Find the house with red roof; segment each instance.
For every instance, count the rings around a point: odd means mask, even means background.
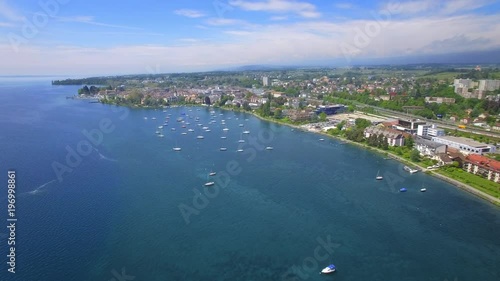
[[[467,156],[464,163],[463,168],[466,171],[473,174],[479,175],[492,181],[499,183],[500,181],[500,161],[493,160],[484,156],[475,154],[470,154],[472,155]]]

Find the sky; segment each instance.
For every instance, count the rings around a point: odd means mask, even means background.
[[[472,52],[489,54],[493,50],[500,50],[500,0],[404,0],[376,1],[360,0],[344,1],[310,0],[144,0],[140,1],[50,0],[0,0],[0,75],[68,75],[77,76],[206,71],[249,65],[320,65],[340,67],[363,61],[395,61],[394,57],[416,56],[421,57]]]

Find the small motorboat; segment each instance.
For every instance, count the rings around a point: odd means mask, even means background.
[[[331,264],[330,265],[324,268],[320,273],[321,274],[328,274],[332,273],[336,271],[336,269],[335,265]]]
[[[324,141],[324,139],[322,138],[320,138],[319,141]]]
[[[208,182],[203,185],[205,186],[212,186],[216,183],[214,182]]]
[[[179,147],[175,147],[174,146],[173,151],[181,151],[181,148]]]
[[[398,191],[402,192],[406,192],[408,190],[406,188],[402,188]]]
[[[420,191],[422,192],[426,192],[427,189],[425,188],[421,188]]]
[[[273,147],[269,146],[264,149],[268,150],[273,150]]]
[[[226,147],[222,147],[221,146],[220,151],[225,151],[228,149]]]
[[[215,176],[216,174],[216,172],[211,172],[210,171],[209,176]]]

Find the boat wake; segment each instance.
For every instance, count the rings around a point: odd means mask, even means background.
[[[35,189],[31,191],[27,192],[27,194],[34,195],[38,194],[39,193],[44,192],[45,190],[44,188],[48,185],[56,181],[55,179],[53,180],[52,180],[48,182],[41,185]]]
[[[118,162],[116,161],[118,160],[107,157],[101,153],[96,149],[94,148],[97,153],[98,153],[101,160],[104,160],[114,162]]]

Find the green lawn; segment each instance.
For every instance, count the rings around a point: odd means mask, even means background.
[[[473,174],[467,172],[461,169],[446,168],[446,169],[440,168],[437,172],[441,174],[462,182],[488,194],[497,198],[500,198],[500,184],[494,182]]]

